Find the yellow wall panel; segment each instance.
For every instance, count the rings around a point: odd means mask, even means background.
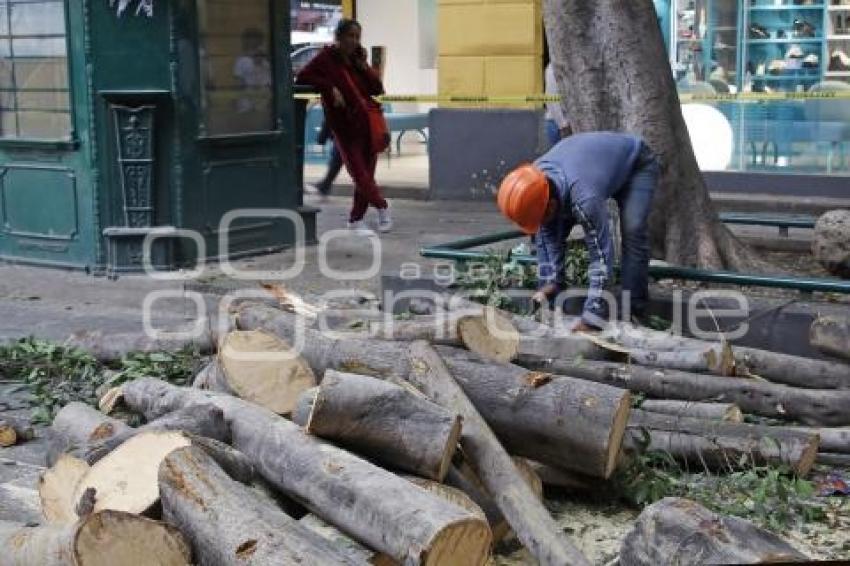
[[[438,91],[445,95],[523,95],[543,92],[543,71],[542,67],[543,33],[541,0],[438,0]]]
[[[449,57],[439,57],[438,64],[438,73],[439,91],[444,94],[469,95],[485,95],[485,59],[481,57],[463,57],[451,56]]]
[[[539,93],[543,91],[542,80],[539,59],[534,56],[506,57],[502,56],[486,57],[484,66],[485,70],[485,90],[487,94],[496,96],[501,95],[525,95],[531,93]]]
[[[438,29],[438,45],[440,55],[529,55],[539,53],[542,47],[542,31],[540,13],[536,2],[518,3],[510,3],[475,5],[462,4],[441,6],[439,10]]]

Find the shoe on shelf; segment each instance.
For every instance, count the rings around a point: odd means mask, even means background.
[[[815,68],[819,67],[819,57],[816,53],[812,53],[803,58],[802,65],[805,68]]]
[[[375,232],[367,226],[363,219],[356,221],[349,221],[346,228],[356,235],[367,236],[374,236]]]
[[[816,28],[810,23],[804,20],[794,19],[793,24],[794,37],[804,38],[808,38],[815,37]]]
[[[786,59],[797,58],[803,58],[804,54],[802,48],[796,44],[791,45],[786,54]]]
[[[769,39],[770,35],[768,31],[765,27],[755,23],[754,23],[749,26],[749,37],[752,39]]]
[[[393,226],[393,222],[391,217],[390,206],[389,201],[387,204],[387,208],[377,210],[378,216],[378,231],[384,233],[389,232]]]
[[[830,60],[829,67],[829,71],[850,71],[850,57],[844,51],[836,49],[832,53]]]
[[[767,70],[769,74],[774,75],[779,75],[783,73],[787,68],[787,64],[785,60],[779,59],[775,59],[770,62]]]

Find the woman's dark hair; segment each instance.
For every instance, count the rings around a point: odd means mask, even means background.
[[[362,26],[357,20],[344,18],[338,22],[335,32],[335,37],[338,41],[342,36],[355,27],[362,30]]]

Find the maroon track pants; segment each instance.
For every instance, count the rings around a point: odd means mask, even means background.
[[[353,203],[349,218],[350,222],[362,220],[370,204],[378,209],[385,209],[388,205],[381,193],[380,189],[375,180],[375,173],[378,155],[371,150],[369,138],[363,138],[337,144],[344,163],[348,172],[355,184]]]

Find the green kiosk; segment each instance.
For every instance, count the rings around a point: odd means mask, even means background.
[[[192,264],[198,258],[234,257],[278,249],[315,238],[315,209],[303,207],[289,53],[289,0],[0,0],[0,260],[88,270],[99,275],[142,270],[147,255],[155,269],[170,269]]]

